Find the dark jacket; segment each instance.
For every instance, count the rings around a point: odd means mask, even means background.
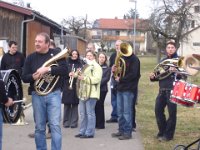
[[[17,51],[14,55],[11,55],[9,52],[3,55],[1,62],[1,70],[16,69],[18,72],[21,77],[22,71],[22,70],[24,63],[25,59],[23,55],[22,53],[21,55],[21,53]]]
[[[132,54],[131,56],[127,57],[122,57],[124,60],[126,64],[126,68],[124,77],[121,77],[117,85],[117,90],[123,92],[125,91],[134,92],[138,85],[139,79],[141,75],[140,74],[140,61],[136,55]]]
[[[77,97],[76,88],[76,80],[78,79],[74,78],[72,86],[72,89],[69,89],[70,84],[69,83],[69,74],[66,74],[64,86],[63,85],[64,89],[63,87],[62,103],[65,104],[79,104],[79,98]],[[78,68],[82,68],[82,63],[80,59],[76,60],[73,60],[69,57],[67,60],[67,67],[70,73],[72,70],[72,66],[74,63],[74,67],[76,71],[77,69]]]
[[[32,76],[36,71],[39,68],[47,61],[57,54],[60,51],[53,49],[49,49],[49,50],[47,53],[43,54],[36,52],[35,52],[31,54],[27,57],[25,62],[23,71],[22,75],[22,79],[24,83],[30,83],[29,92],[30,95],[32,91],[35,91],[34,87],[34,83],[35,81]],[[50,74],[52,75],[59,76],[64,76],[69,73],[68,72],[66,62],[67,61],[63,58],[64,59],[60,59],[53,63],[58,63],[58,66],[51,66],[51,70]],[[53,90],[53,91],[57,89],[61,89],[62,87],[62,79],[64,78],[59,78],[59,80],[56,84]]]
[[[112,67],[115,63],[115,60],[117,53],[116,52],[112,53],[112,55],[110,56],[109,63],[109,67],[112,68]],[[116,90],[117,88],[117,82],[115,80],[113,74],[111,77],[111,89],[112,89]]]
[[[108,89],[108,85],[107,84],[110,79],[111,73],[111,68],[106,65],[108,64],[103,64],[105,65],[101,65],[103,71],[102,78],[100,86],[100,91],[106,91],[107,93]]]

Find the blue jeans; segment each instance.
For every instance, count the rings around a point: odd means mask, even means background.
[[[2,145],[3,131],[3,119],[2,112],[2,108],[0,108],[0,150],[2,150]]]
[[[118,118],[119,132],[125,135],[131,136],[132,134],[132,116],[133,102],[134,94],[131,92],[125,91],[127,92],[121,92],[117,91],[117,104]]]
[[[35,93],[37,92],[32,92],[32,102],[33,112],[35,124],[35,137],[36,149],[39,150],[47,150],[46,137],[46,121],[48,120],[51,131],[52,140],[51,143],[51,150],[61,150],[62,140],[61,130],[60,126],[61,118],[61,92],[60,90],[56,90],[47,95],[44,96],[40,96]]]
[[[111,100],[112,110],[111,115],[111,119],[118,119],[117,110],[117,93],[116,89],[111,88]]]
[[[95,107],[97,100],[93,98],[90,98],[90,99],[83,101],[81,99],[79,104],[80,110],[80,127],[79,134],[90,136],[94,136],[95,132],[96,119],[95,112]]]

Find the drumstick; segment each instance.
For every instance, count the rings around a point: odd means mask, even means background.
[[[12,102],[15,104],[15,103],[24,102],[26,101],[26,98],[21,99],[23,100],[17,100]]]

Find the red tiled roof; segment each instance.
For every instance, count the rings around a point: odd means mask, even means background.
[[[98,25],[96,28],[103,29],[127,29],[125,30],[129,29],[133,29],[134,27],[134,19],[98,19],[96,20]],[[145,27],[142,22],[145,20],[140,19],[136,19],[136,29],[145,29]]]

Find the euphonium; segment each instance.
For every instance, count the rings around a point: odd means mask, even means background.
[[[84,80],[80,80],[78,79],[76,83],[76,89],[77,97],[81,100],[87,100],[89,97],[91,93],[91,81],[90,77],[85,76],[85,79]],[[81,71],[81,73],[79,70],[79,75],[80,75],[91,65],[85,64]]]
[[[46,74],[41,78],[35,81],[34,86],[35,90],[38,94],[39,95],[46,95],[52,91],[58,81],[60,77],[61,76],[50,75],[52,74],[48,73]],[[55,62],[58,60],[63,59],[61,58],[66,58],[68,53],[68,49],[66,48],[50,59],[43,64],[42,67],[57,66],[59,65]]]
[[[181,58],[177,58],[167,59],[165,60],[160,63],[155,67],[153,73],[154,71],[155,77],[156,79],[160,80],[164,79],[173,73],[175,71],[171,71],[170,68],[171,67],[173,67],[177,69],[177,72],[184,74],[187,74],[183,66],[183,63],[184,57],[179,57]]]
[[[198,70],[193,69],[192,67],[196,67],[199,66],[199,61],[191,55],[189,55],[187,56],[178,58],[168,59],[165,60],[160,63],[155,67],[153,73],[154,71],[155,77],[156,79],[161,80],[167,77],[173,73],[175,71],[171,71],[170,68],[170,67],[174,67],[178,70],[175,72],[181,73],[179,74],[193,75],[197,74]]]
[[[121,57],[124,56],[126,57],[131,56],[132,52],[132,48],[130,44],[126,43],[121,43],[120,46],[120,50],[121,51],[117,52],[117,55],[115,59],[115,65],[116,69],[114,73],[114,77],[123,77],[125,74],[126,68],[126,64],[123,58]]]

